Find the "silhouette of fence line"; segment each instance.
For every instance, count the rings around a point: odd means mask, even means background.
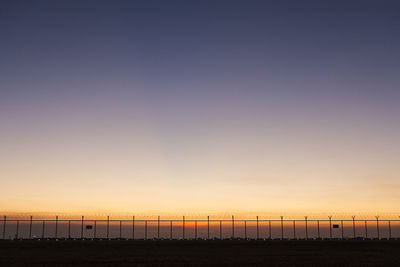
[[[9,219],[5,216],[0,222],[2,229],[2,239],[131,239],[242,239],[354,239],[358,238],[367,239],[400,239],[400,220],[381,220],[377,215],[375,219],[364,220],[357,220],[354,215],[351,219],[333,218],[313,220],[306,217],[302,219],[286,219],[282,216],[278,219],[259,219],[258,215],[255,219],[235,219],[233,215],[231,219],[210,219],[209,215],[206,219],[187,219],[183,216],[181,220],[173,219],[161,219],[159,215],[157,219],[135,219],[134,215],[132,219],[116,220],[112,219],[108,216],[104,219],[87,219],[83,216],[79,219],[61,219],[57,216],[53,219],[33,219],[32,215],[29,219]]]

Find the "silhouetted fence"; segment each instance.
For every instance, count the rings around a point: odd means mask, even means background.
[[[236,220],[233,215],[229,220],[217,220],[208,218],[204,220],[188,220],[184,217],[180,220],[161,220],[160,218],[151,220],[137,220],[134,216],[129,220],[112,220],[108,217],[103,220],[85,219],[83,215],[80,220],[60,219],[56,215],[55,219],[33,219],[31,215],[30,219],[9,219],[5,216],[1,221],[2,233],[2,239],[353,239],[357,238],[364,239],[385,239],[400,238],[400,220],[380,220],[378,216],[372,220],[345,219],[335,219],[330,216],[324,220],[310,220],[307,216],[301,220],[286,220],[283,216],[276,220],[254,218],[253,220]]]

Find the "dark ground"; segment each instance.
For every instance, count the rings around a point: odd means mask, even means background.
[[[400,266],[400,240],[349,240],[345,241],[335,240],[308,240],[282,241],[278,240],[268,241],[226,240],[169,241],[142,240],[130,241],[119,240],[101,241],[84,240],[78,241],[32,240],[16,241],[0,240],[0,266],[192,266],[213,265],[236,266]]]

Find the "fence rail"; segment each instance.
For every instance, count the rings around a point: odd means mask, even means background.
[[[330,216],[326,219],[310,219],[306,216],[302,219],[286,219],[282,216],[278,219],[259,219],[258,215],[255,219],[235,219],[233,215],[231,219],[196,219],[187,219],[183,216],[181,220],[173,219],[135,219],[134,215],[131,219],[115,220],[108,217],[104,219],[87,219],[83,216],[79,219],[61,219],[57,216],[53,219],[33,219],[32,215],[29,219],[9,219],[5,216],[0,222],[2,229],[2,239],[146,239],[251,239],[361,239],[400,239],[400,220],[381,220],[378,215],[375,219],[364,220],[357,220],[354,215],[351,219],[334,218]]]

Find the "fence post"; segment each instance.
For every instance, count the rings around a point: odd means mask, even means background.
[[[380,239],[379,224],[379,216],[376,216],[377,226],[377,231],[378,241]]]
[[[158,216],[158,220],[157,224],[158,222],[157,227],[157,238],[160,239],[160,216]]]
[[[135,237],[135,216],[133,216],[132,219],[132,238],[134,241]]]
[[[171,219],[170,222],[170,239],[172,239],[173,235],[173,225],[171,224],[173,224]]]
[[[68,223],[68,237],[70,240],[71,236],[71,220],[69,220]]]
[[[235,236],[234,229],[234,217],[232,214],[232,238],[233,240]]]
[[[33,238],[32,237],[32,216],[30,216],[30,222],[29,235],[29,239]]]
[[[207,239],[210,239],[210,223],[209,216],[207,216]]]
[[[109,216],[107,216],[107,220],[106,233],[106,238],[109,239]]]
[[[184,241],[185,238],[185,216],[183,216],[183,220],[182,235]]]
[[[272,231],[271,224],[271,220],[269,220],[269,239],[272,239]]]
[[[95,220],[94,223],[94,230],[93,239],[96,239],[97,229],[97,220]]]
[[[344,237],[344,233],[343,224],[343,220],[341,220],[341,238],[343,241]]]
[[[308,216],[305,216],[305,223],[306,237],[306,241],[308,238]],[[318,233],[319,231],[319,221],[318,223]]]
[[[321,221],[317,220],[317,231],[318,239],[322,238],[320,236],[320,222]]]
[[[56,216],[55,229],[55,237],[57,240],[58,234],[58,216]]]
[[[7,218],[8,217],[4,216],[3,225],[3,239],[5,239],[6,229],[6,222]]]
[[[367,220],[365,220],[365,234],[366,240],[368,237],[368,233],[367,224]]]
[[[257,223],[256,227],[257,233],[256,232],[257,238],[258,240],[259,238],[259,216],[255,217],[257,218]]]
[[[195,239],[197,239],[197,220],[195,220]]]
[[[42,239],[44,239],[45,235],[45,220],[43,220],[42,223]]]
[[[247,241],[247,223],[245,219],[244,224],[244,228],[245,238]]]
[[[329,220],[330,235],[330,239],[332,239],[332,227],[331,220],[332,216],[328,216]]]
[[[222,222],[220,219],[220,240],[222,240]]]
[[[293,220],[293,239],[296,239],[296,226],[295,222],[297,221]]]
[[[82,216],[81,225],[81,239],[83,239],[84,224],[84,216]]]
[[[388,220],[388,224],[389,234],[389,239],[391,239],[391,222],[392,221]]]
[[[147,240],[147,220],[145,220],[145,240]]]
[[[119,239],[122,239],[122,220],[120,220],[119,234]]]
[[[16,239],[20,238],[19,237],[19,220],[17,220],[16,229]]]
[[[353,224],[353,238],[355,239],[356,238],[355,223],[355,216],[352,216]]]
[[[283,220],[283,216],[279,216],[281,217],[281,240],[283,240],[284,234]]]

